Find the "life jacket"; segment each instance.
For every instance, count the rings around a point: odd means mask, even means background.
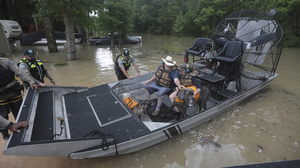
[[[195,70],[193,71],[192,72],[188,74],[180,75],[180,83],[186,87],[194,85],[192,81],[192,77],[197,76],[199,72]]]
[[[190,86],[185,88],[188,89],[192,89],[194,92],[195,93],[197,89],[198,88],[194,85]],[[175,101],[179,103],[183,103],[185,101],[180,99],[179,99],[176,94],[175,99]],[[200,91],[197,95],[196,93],[195,100],[196,98],[195,102],[197,102],[200,96]]]
[[[162,64],[158,70],[157,70],[155,74],[156,77],[155,81],[157,85],[164,87],[170,87],[170,85],[172,81],[172,79],[170,77],[170,73],[178,68],[177,67],[176,65],[172,66],[170,70],[165,70],[164,64]]]
[[[134,109],[132,108],[134,107],[139,104],[130,97],[125,97],[127,98],[123,99],[123,101],[130,109]]]
[[[4,67],[0,64],[0,87],[4,87],[10,83],[14,80],[15,80],[15,75],[13,71]]]
[[[123,54],[119,55],[116,59],[115,64],[115,70],[121,70],[121,67],[120,69],[118,61],[119,57],[121,57],[125,70],[128,70],[131,65],[132,60],[130,56],[129,57],[127,61],[125,59]]]
[[[44,77],[47,70],[45,68],[43,64],[39,58],[36,58],[36,64],[34,64],[30,62],[25,58],[24,58],[17,64],[19,65],[21,63],[26,63],[30,68],[30,72],[32,76],[33,77],[37,80],[38,80],[43,83],[44,83]]]

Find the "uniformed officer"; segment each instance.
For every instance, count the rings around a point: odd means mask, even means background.
[[[42,62],[39,58],[35,57],[36,55],[33,50],[29,49],[25,49],[23,53],[24,57],[18,64],[21,69],[25,71],[28,75],[32,76],[32,78],[35,82],[38,85],[43,87],[47,85],[44,82],[44,77],[46,76],[55,86],[55,82],[53,79],[47,71],[44,66]],[[24,82],[25,88],[26,88],[30,85],[26,82]]]
[[[115,72],[118,78],[118,80],[126,79],[128,78],[133,79],[133,77],[128,74],[127,71],[131,65],[132,64],[135,68],[136,71],[139,76],[142,76],[142,74],[140,74],[140,72],[134,58],[131,56],[129,56],[129,51],[126,49],[125,49],[123,54],[117,56],[115,63]]]
[[[25,71],[20,70],[16,64],[10,60],[6,58],[1,58],[0,56],[0,115],[6,119],[8,119],[8,114],[12,111],[13,115],[16,119],[18,112],[22,102],[22,99],[21,90],[23,90],[23,85],[20,85],[18,81],[15,79],[15,75],[19,77],[24,81],[28,82],[30,84],[31,88],[38,88],[34,81],[32,80],[30,76],[26,75]],[[7,140],[9,136],[7,128],[6,130],[1,129],[0,131],[3,135],[3,139]]]

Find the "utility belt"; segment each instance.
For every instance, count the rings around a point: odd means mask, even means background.
[[[19,85],[21,84],[17,81],[12,87],[4,89],[0,88],[0,95],[5,95],[9,93],[13,92],[17,93],[23,90],[24,90],[24,86],[23,85]]]

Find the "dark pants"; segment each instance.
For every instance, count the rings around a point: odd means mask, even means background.
[[[115,72],[117,76],[118,80],[120,80],[127,79],[127,78],[121,70],[115,70]]]
[[[21,105],[22,103],[22,96],[21,94],[15,97],[3,100],[0,100],[0,114],[3,118],[8,119],[8,116],[10,112],[11,111],[15,119],[16,119],[17,116]],[[9,136],[8,131],[7,129],[1,129],[0,131],[3,135],[4,138]]]

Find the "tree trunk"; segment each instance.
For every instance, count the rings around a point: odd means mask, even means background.
[[[74,26],[74,20],[73,16],[66,13],[64,13],[64,21],[66,29],[66,39],[67,45],[66,43],[67,59],[68,61],[75,60],[76,58],[76,50],[75,43]]]
[[[84,40],[86,43],[89,43],[89,31],[87,27],[86,30],[86,36]]]
[[[49,53],[51,53],[58,52],[57,47],[55,36],[53,28],[52,20],[48,19],[50,18],[44,17],[44,26],[46,34],[47,42]]]
[[[110,38],[111,44],[112,49],[114,46],[114,40],[115,36],[114,38],[114,32],[112,32],[111,35],[111,40]]]
[[[122,27],[120,24],[119,31],[119,48],[123,47],[122,46],[123,39],[122,38]]]
[[[119,48],[123,47],[122,46],[122,36],[120,32],[119,34]]]
[[[86,33],[85,42],[89,43],[89,31],[87,26],[86,28]],[[88,20],[89,19],[89,15],[87,9],[86,11],[86,19]]]
[[[297,15],[295,11],[294,15],[295,15],[294,22],[294,30],[293,35],[296,36],[296,31],[297,19]],[[292,10],[294,11],[296,10]]]

